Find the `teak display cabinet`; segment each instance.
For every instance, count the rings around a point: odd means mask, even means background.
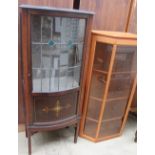
[[[130,107],[134,94],[136,87],[136,70],[137,48],[136,44],[137,40],[136,35],[128,33],[119,32],[97,31],[93,31],[92,36],[91,49],[89,61],[89,66],[87,74],[86,85],[85,97],[83,113],[80,129],[80,136],[95,142],[108,139],[119,136],[122,132],[125,125]]]
[[[21,5],[20,8],[22,9],[21,13],[22,21],[21,25],[22,33],[22,51],[23,73],[24,97],[25,101],[26,123],[26,134],[28,138],[29,154],[31,154],[31,135],[36,132],[41,131],[48,131],[66,127],[72,125],[75,127],[75,133],[74,142],[77,141],[79,127],[79,123],[81,116],[82,103],[83,99],[84,85],[86,77],[85,71],[87,67],[88,57],[89,56],[88,49],[93,13],[89,12],[64,9],[56,9],[48,7],[44,7],[27,5]]]

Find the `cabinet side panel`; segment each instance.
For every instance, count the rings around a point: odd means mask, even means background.
[[[18,21],[18,123],[20,124],[25,122],[24,109],[24,105],[23,94],[23,90],[22,75],[22,60],[21,45],[21,17],[20,19],[21,14],[21,10],[19,8]]]
[[[28,38],[29,31],[28,33],[29,29],[29,23],[28,12],[25,8],[25,10],[22,10],[22,58],[23,70],[23,74],[24,90],[24,99],[26,115],[26,123],[27,125],[30,124],[32,116],[30,109],[31,109],[30,104],[31,106],[31,99],[30,80],[31,82],[30,78],[32,78],[28,75],[30,75],[29,70],[30,72],[30,64],[28,63],[30,59],[29,56],[29,51],[28,53],[29,49],[28,43],[29,39],[28,41],[29,36]]]

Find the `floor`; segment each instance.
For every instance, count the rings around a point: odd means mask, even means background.
[[[79,137],[78,140],[77,144],[73,144],[73,139],[74,131],[72,127],[64,129],[58,130],[60,131],[46,132],[38,133],[32,136],[32,155],[136,155],[137,149],[137,145],[134,141],[134,137],[137,126],[137,122],[133,116],[129,118],[123,134],[121,137],[115,138],[114,139],[101,142],[97,143],[94,143]],[[17,155],[28,155],[27,150],[27,139],[25,136],[25,132],[20,132],[18,138],[18,144],[19,148],[18,150],[19,154]]]

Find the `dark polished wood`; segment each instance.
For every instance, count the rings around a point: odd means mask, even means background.
[[[79,130],[79,123],[77,123],[75,127],[75,132],[74,139],[74,143],[77,143],[77,141]]]
[[[22,75],[23,75],[22,72],[22,60],[21,45],[21,9],[19,9],[18,12],[18,124],[24,123],[25,122],[25,118],[24,103],[23,88],[23,82],[22,78],[23,80]]]
[[[31,154],[31,138],[32,134],[38,131],[50,131],[71,126],[75,126],[75,132],[74,141],[76,144],[78,135],[79,128],[79,124],[81,117],[81,109],[83,101],[83,96],[81,95],[84,91],[85,87],[86,74],[86,70],[88,63],[89,50],[88,46],[90,39],[90,33],[93,14],[85,11],[80,11],[80,12],[73,10],[66,10],[41,7],[35,7],[28,5],[21,5],[22,13],[22,62],[23,66],[24,92],[25,101],[26,117],[26,134],[28,138],[29,154]],[[75,88],[72,89],[53,92],[35,92],[33,89],[33,76],[32,71],[33,67],[32,60],[32,20],[34,15],[38,17],[41,16],[49,16],[49,18],[54,17],[70,17],[79,19],[86,20],[86,24],[84,36],[83,51],[82,55],[80,76],[79,85]]]
[[[20,40],[21,34],[20,24],[21,22],[21,18],[20,14],[21,10],[22,9],[18,8],[18,12],[19,18],[18,17],[19,28],[18,26],[19,31],[18,35],[19,40],[18,45],[18,123],[21,124],[25,123],[25,115],[23,93],[23,82],[22,75],[23,77],[22,69],[22,65],[21,58],[22,60],[21,51],[21,44]],[[46,6],[60,8],[68,8],[72,9],[73,7],[73,0],[18,0],[18,5],[24,4],[37,5],[42,6]]]

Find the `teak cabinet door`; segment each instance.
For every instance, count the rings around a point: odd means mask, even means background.
[[[115,45],[102,42],[94,39],[95,37],[92,39],[95,43],[95,45],[92,62],[93,62],[92,67],[90,73],[91,76],[88,88],[88,99],[86,99],[86,114],[84,120],[83,131],[82,136],[95,141],[98,141],[110,138],[110,137],[114,137],[120,134],[124,121],[132,88],[135,80],[136,74],[136,61],[137,57],[136,46],[126,45]]]

